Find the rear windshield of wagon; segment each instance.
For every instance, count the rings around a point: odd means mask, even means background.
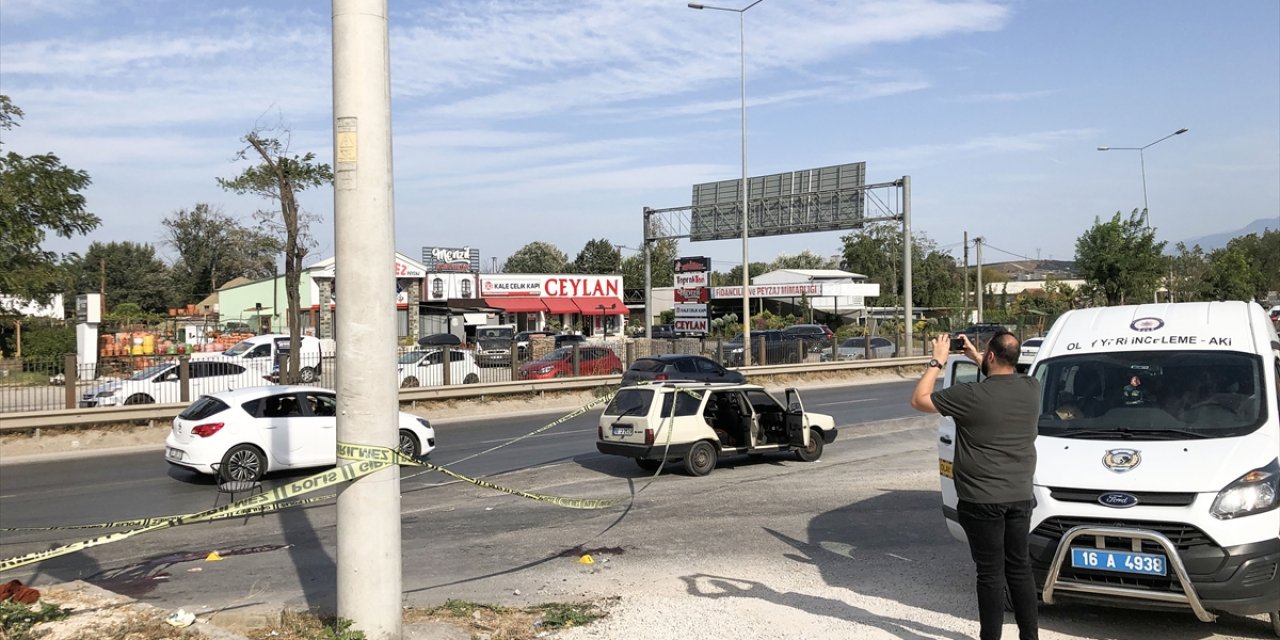
[[[1233,352],[1189,351],[1138,351],[1064,356],[1044,361],[1034,373],[1042,388],[1039,434],[1045,436],[1156,440],[1235,437],[1251,433],[1264,423],[1268,409],[1268,399],[1276,399],[1275,390],[1267,387],[1260,357],[1255,355]]]
[[[621,389],[606,407],[603,412],[604,415],[617,416],[628,415],[647,415],[653,399],[654,392],[653,388],[632,388],[630,389]]]

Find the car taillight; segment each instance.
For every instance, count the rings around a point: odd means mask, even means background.
[[[659,381],[664,380],[668,380],[669,376],[665,373],[659,373],[655,375],[654,379]]]
[[[603,427],[598,426],[598,440],[604,440],[604,434]]]
[[[645,429],[645,444],[648,446],[652,446],[655,441],[655,434],[653,429]]]
[[[208,437],[213,435],[223,428],[225,423],[217,422],[219,423],[208,423],[199,425],[193,428],[191,432],[194,435],[201,437]]]

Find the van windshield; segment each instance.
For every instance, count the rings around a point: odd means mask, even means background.
[[[1267,395],[1259,357],[1233,352],[1158,351],[1063,356],[1043,362],[1034,373],[1042,388],[1039,434],[1043,436],[1157,440],[1236,437],[1252,432],[1263,423],[1267,410]]]
[[[223,353],[225,356],[237,357],[248,351],[255,346],[254,341],[246,340],[238,343],[227,349]]]

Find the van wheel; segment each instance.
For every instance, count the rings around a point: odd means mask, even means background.
[[[716,466],[718,455],[715,448],[709,441],[699,441],[693,445],[684,461],[684,468],[691,476],[705,476],[712,472]]]
[[[404,379],[401,383],[400,388],[414,388],[419,386],[419,383],[416,377],[409,377]]]
[[[659,467],[662,461],[636,458],[635,460],[638,466],[642,469],[649,472],[655,472]]]
[[[805,462],[812,462],[820,459],[824,446],[821,432],[817,429],[811,427],[809,437],[810,442],[808,447],[802,448],[796,450],[796,455],[799,460]]]
[[[299,373],[299,381],[305,384],[313,384],[318,378],[315,368],[311,367],[303,367]]]
[[[465,377],[463,381],[464,384],[474,384],[479,382],[479,378],[477,374],[473,373],[468,373]]]
[[[139,393],[128,397],[123,404],[128,405],[136,405],[151,404],[155,403],[155,399],[146,394]]]

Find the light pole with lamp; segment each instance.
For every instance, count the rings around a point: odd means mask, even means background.
[[[1139,150],[1144,200],[1143,216],[1145,225],[1150,228],[1145,175],[1145,162],[1144,153],[1145,149],[1150,147],[1172,137],[1186,133],[1190,129],[1186,128],[1180,128],[1172,133],[1141,147],[1113,147],[1101,146],[1097,147],[1097,151],[1124,150]]]
[[[747,171],[746,105],[745,82],[745,40],[744,13],[764,0],[755,0],[741,9],[714,6],[690,2],[688,8],[700,10],[706,9],[738,13],[740,22],[740,51],[741,133],[741,163],[742,167],[740,192],[742,216],[742,265],[743,311],[742,323],[743,331],[743,366],[751,365],[750,330],[749,261],[748,254],[748,217],[749,187]]]
[[[1139,151],[1144,200],[1143,219],[1145,226],[1150,230],[1149,211],[1147,197],[1147,191],[1145,175],[1145,158],[1144,153],[1146,149],[1172,137],[1186,133],[1189,129],[1184,127],[1177,130],[1172,133],[1141,147],[1113,147],[1101,146],[1097,147],[1097,151],[1124,150],[1135,150]],[[1170,274],[1170,280],[1166,285],[1170,303],[1172,299],[1172,274]],[[1158,302],[1158,291],[1153,291],[1153,303]]]

